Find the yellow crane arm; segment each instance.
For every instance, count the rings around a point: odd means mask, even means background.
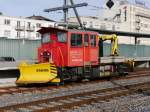
[[[113,34],[114,35],[103,35],[99,36],[99,39],[103,40],[101,41],[111,40],[112,48],[111,47],[112,51],[111,49],[111,55],[114,56],[118,55],[118,40],[117,35]]]

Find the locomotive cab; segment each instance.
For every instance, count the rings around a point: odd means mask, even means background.
[[[54,62],[55,65],[59,67],[74,67],[88,65],[86,64],[93,65],[98,65],[98,42],[98,34],[94,32],[83,31],[75,30],[66,30],[55,28],[43,28],[39,31],[42,35],[42,43],[38,50],[38,57],[39,63],[46,62]]]
[[[43,28],[38,32],[40,32],[42,36],[41,43],[41,47],[38,48],[38,59],[39,63],[50,62],[56,63],[55,64],[55,65],[60,66],[64,66],[64,57],[66,56],[67,50],[66,51],[67,47],[67,31],[63,30],[57,30],[54,28]]]
[[[99,61],[98,59],[99,55],[99,48],[98,43],[99,39],[98,37],[98,33],[89,31],[78,30],[68,29],[48,28],[43,28],[39,31],[42,35],[42,43],[38,50],[38,57],[39,63],[48,62],[53,62],[56,66],[57,67],[59,72],[58,75],[59,76],[67,77],[69,79],[75,76],[80,76],[86,72],[88,71],[88,75],[90,75],[91,71],[94,67],[98,67]]]

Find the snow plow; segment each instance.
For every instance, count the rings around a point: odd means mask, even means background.
[[[24,62],[25,63],[21,63],[19,66],[20,75],[17,80],[16,83],[17,84],[27,84],[42,83],[47,83],[51,82],[55,83],[59,83],[60,81],[57,77],[57,70],[56,66],[52,63],[48,63],[32,64],[28,64]]]

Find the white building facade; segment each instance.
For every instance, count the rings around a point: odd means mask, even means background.
[[[38,20],[38,18],[36,19],[34,18],[33,20],[32,16],[28,18],[18,17],[12,17],[1,15],[0,16],[0,38],[4,38],[19,39],[29,39],[33,40],[40,39],[41,37],[41,35],[36,31],[38,30],[42,27],[45,27],[54,26],[55,22],[50,20]],[[40,18],[42,17],[40,16],[39,16]]]
[[[83,23],[86,27],[102,29],[109,30],[120,31],[141,33],[145,33],[150,34],[150,9],[145,6],[144,7],[144,2],[143,4],[138,2],[138,4],[132,4],[130,3],[126,0],[113,0],[114,2],[114,6],[110,9],[105,5],[104,7],[105,9],[101,18],[95,17],[81,17],[81,19]],[[128,44],[134,44],[135,42],[134,38],[132,37],[120,37],[119,39],[119,43]],[[150,39],[148,38],[138,38],[138,44],[145,45],[150,45]],[[68,19],[71,22],[77,22],[76,18],[74,17],[72,17]],[[106,0],[107,3],[108,0]]]

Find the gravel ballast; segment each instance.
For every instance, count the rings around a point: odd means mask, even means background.
[[[125,97],[121,97],[115,98],[111,100],[106,102],[107,101],[99,101],[99,102],[88,105],[83,106],[79,107],[76,107],[76,109],[66,111],[69,112],[150,112],[150,96],[149,96],[142,94],[133,94],[135,95],[130,95]]]

